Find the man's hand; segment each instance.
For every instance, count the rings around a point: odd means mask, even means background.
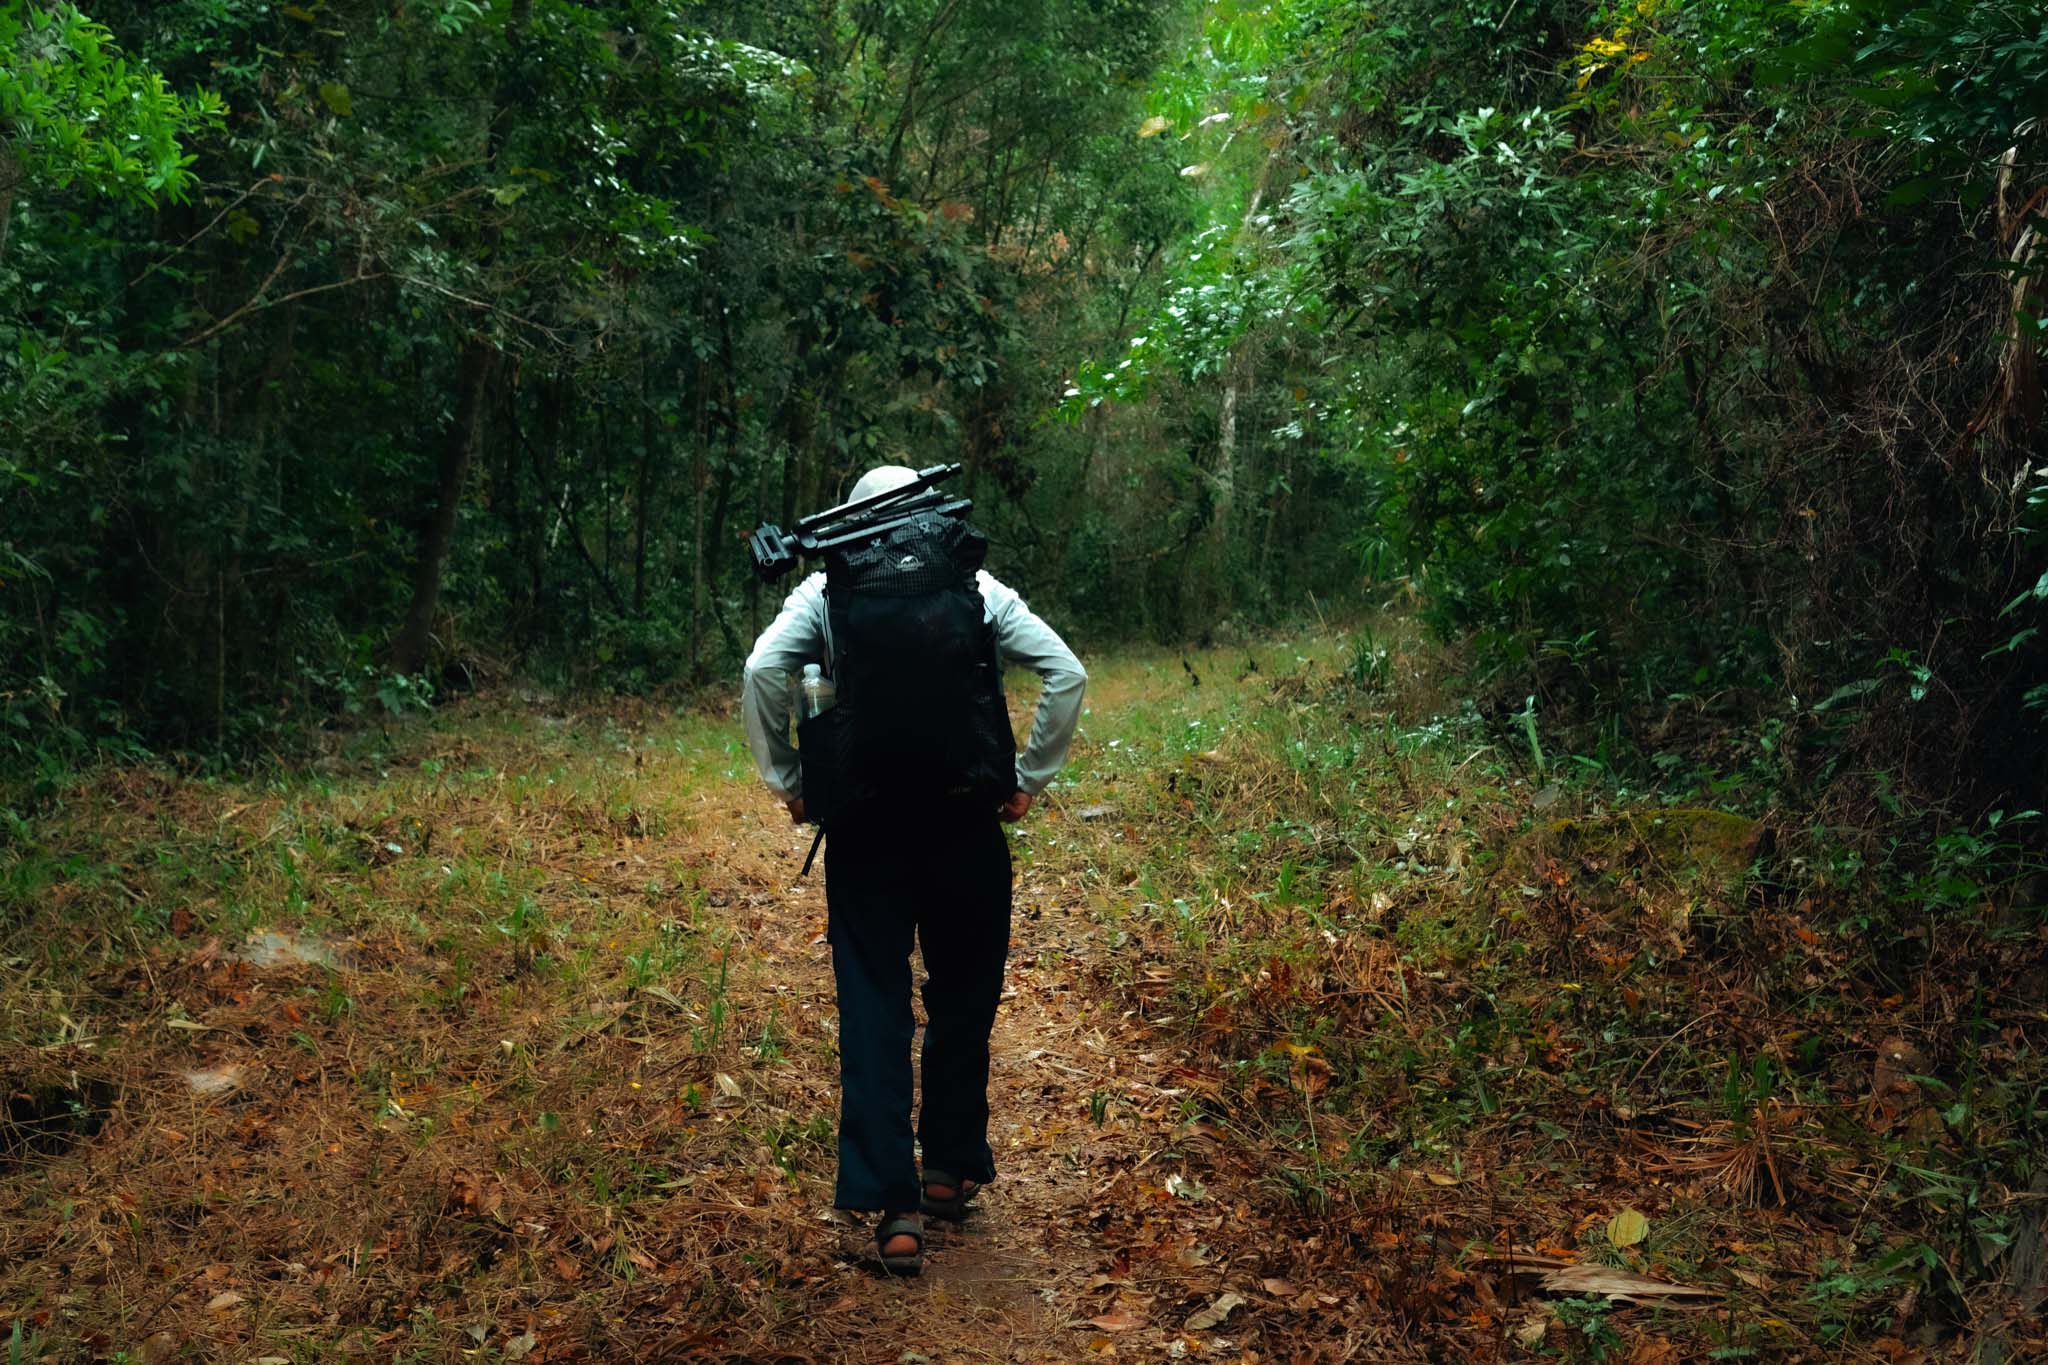
[[[802,826],[806,821],[806,811],[804,799],[799,796],[786,802],[786,808],[794,825]]]
[[[999,807],[999,817],[1003,822],[1012,823],[1022,820],[1033,805],[1033,795],[1019,789]]]

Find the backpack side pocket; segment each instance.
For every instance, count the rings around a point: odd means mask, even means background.
[[[852,727],[846,705],[836,705],[817,715],[800,720],[796,727],[799,760],[803,784],[803,796],[807,819],[828,831],[838,824],[852,804],[850,746]]]

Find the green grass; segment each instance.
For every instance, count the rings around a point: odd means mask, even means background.
[[[1929,868],[1886,876],[1841,835],[1811,836],[1732,877],[1643,825],[1696,793],[1623,793],[1547,730],[1543,776],[1511,724],[1495,730],[1457,697],[1441,657],[1398,621],[1365,634],[1098,660],[1071,765],[1013,840],[1023,885],[1081,911],[1084,1018],[1134,1017],[1178,1067],[1176,1123],[1226,1145],[1247,1207],[1279,1229],[1264,1274],[1314,1279],[1316,1246],[1341,1246],[1399,1312],[1447,1353],[1472,1345],[1469,1291],[1443,1276],[1475,1245],[1546,1246],[1727,1291],[1724,1313],[1654,1324],[1687,1351],[1800,1349],[1848,1359],[1907,1326],[1949,1334],[2000,1273],[2048,1136],[2039,1002],[2013,986],[2041,953],[2023,907],[1997,903],[2004,829],[1948,839]],[[593,715],[478,707],[345,738],[314,764],[227,781],[134,766],[80,775],[48,806],[11,813],[0,859],[0,1068],[13,1091],[48,1097],[45,1148],[0,1173],[0,1251],[57,1238],[38,1256],[0,1256],[0,1303],[36,1350],[78,1356],[155,1305],[203,1352],[314,1358],[330,1350],[436,1360],[488,1358],[528,1329],[595,1341],[655,1276],[701,1321],[781,1321],[805,1246],[798,1203],[830,1180],[832,1033],[786,987],[822,912],[784,896],[803,842],[758,791],[732,716],[618,704]],[[1652,1331],[1636,1311],[1561,1307],[1544,1351],[1581,1360]],[[259,929],[315,937],[346,961],[260,976],[230,964],[231,950]],[[1136,1100],[1099,1080],[1083,1086],[1067,1119],[1117,1144],[1135,1130]],[[196,1276],[222,1264],[240,1293],[264,1265],[263,1314],[209,1313]],[[181,1071],[224,1061],[253,1069],[248,1092],[208,1106],[182,1092]],[[1631,1204],[1652,1220],[1643,1245],[1607,1246],[1605,1218]],[[732,1227],[674,1209],[780,1208],[789,1221]],[[99,1286],[89,1309],[58,1298],[59,1271]],[[1596,833],[1562,847],[1532,834],[1567,818]],[[1898,1037],[1912,1054],[1874,1083],[1880,1045]],[[1899,988],[1904,950],[1923,988]]]
[[[2038,1167],[2047,1079],[2037,1010],[1988,986],[2026,980],[2041,968],[2038,941],[2000,953],[1937,952],[1927,975],[1976,994],[1974,1030],[1926,996],[1902,1018],[1886,963],[1828,923],[1911,924],[1897,897],[1930,880],[1838,879],[1826,911],[1798,903],[1797,868],[1837,857],[1835,838],[1810,841],[1781,870],[1729,872],[1713,845],[1679,844],[1658,831],[1685,791],[1626,794],[1600,769],[1568,764],[1561,738],[1538,770],[1518,716],[1497,732],[1432,686],[1424,647],[1386,631],[1318,654],[1274,661],[1239,679],[1207,655],[1199,690],[1167,660],[1140,669],[1145,685],[1099,704],[1076,761],[1069,804],[1113,803],[1114,818],[1037,838],[1040,865],[1081,884],[1117,955],[1104,976],[1128,1001],[1209,1060],[1208,1112],[1259,1166],[1276,1209],[1370,1209],[1395,1222],[1425,1216],[1481,1245],[1505,1236],[1572,1247],[1620,1266],[1725,1285],[1737,1326],[1696,1329],[1698,1349],[1780,1349],[1787,1339],[1741,1325],[1744,1312],[1852,1355],[1897,1327],[1885,1307],[1910,1288],[1917,1320],[1937,1334],[1957,1331],[2017,1227],[2012,1198]],[[1904,1027],[1926,1042],[1926,1069],[1871,1112],[1873,1045]],[[1532,841],[1531,826],[1589,814],[1613,832],[1557,854]],[[1653,1235],[1639,1248],[1606,1247],[1603,1212],[1632,1201],[1653,1213]],[[1986,840],[1946,839],[1934,860],[1972,870]],[[1513,1215],[1470,1208],[1474,1189],[1516,1201]],[[1593,1312],[1574,1341],[1591,1352],[1609,1317]],[[1977,1059],[1991,1035],[2006,1070],[1995,1074]],[[1599,820],[1643,800],[1641,822]],[[1531,798],[1549,782],[1562,784],[1539,816]],[[1760,1235],[1764,1215],[1797,1234]],[[1726,1274],[1732,1263],[1775,1291]]]

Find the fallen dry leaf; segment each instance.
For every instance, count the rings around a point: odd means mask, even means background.
[[[133,1359],[140,1365],[155,1365],[173,1359],[181,1349],[178,1339],[168,1331],[160,1331],[146,1339],[133,1354]]]
[[[1144,1321],[1119,1308],[1090,1319],[1084,1324],[1105,1332],[1121,1332],[1133,1330],[1144,1326]]]
[[[1192,1315],[1184,1325],[1191,1331],[1208,1331],[1222,1325],[1235,1309],[1247,1302],[1244,1298],[1234,1292],[1226,1291],[1218,1296],[1208,1307]]]
[[[1267,1278],[1261,1281],[1262,1286],[1268,1293],[1281,1298],[1293,1298],[1300,1292],[1297,1286],[1284,1278]]]
[[[1646,1216],[1633,1208],[1625,1208],[1613,1216],[1606,1225],[1606,1232],[1610,1244],[1618,1248],[1632,1246],[1645,1240],[1649,1230],[1649,1222]]]
[[[234,1291],[225,1291],[211,1298],[206,1308],[210,1312],[224,1312],[235,1307],[244,1302],[244,1296]]]
[[[1642,1306],[1660,1305],[1676,1307],[1689,1306],[1677,1300],[1690,1300],[1699,1305],[1718,1296],[1717,1291],[1701,1287],[1664,1282],[1627,1271],[1604,1266],[1582,1263],[1542,1272],[1538,1283],[1546,1290],[1574,1296],[1598,1295]]]

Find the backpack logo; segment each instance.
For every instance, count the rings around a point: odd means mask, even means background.
[[[915,554],[907,553],[897,560],[894,567],[901,572],[914,572],[924,567],[923,561]]]

